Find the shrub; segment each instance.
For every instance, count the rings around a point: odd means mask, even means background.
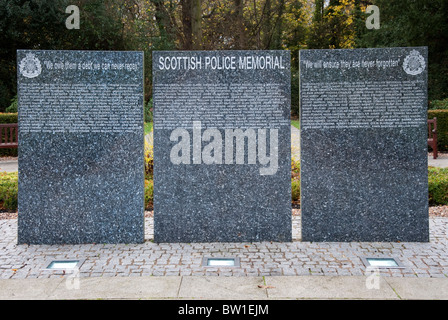
[[[295,205],[296,204],[301,201],[300,200],[300,161],[298,161],[293,158],[291,160],[291,187],[292,201]]]
[[[4,210],[12,211],[16,211],[17,209],[18,183],[18,173],[16,172],[6,173],[8,172],[0,172],[0,208]]]
[[[144,122],[152,122],[153,120],[153,102],[152,97],[144,106]]]
[[[429,205],[448,205],[448,168],[441,168],[429,167],[428,172],[428,185],[429,201]]]
[[[291,175],[292,179],[300,180],[300,161],[293,158],[291,160]]]
[[[446,110],[429,110],[428,113],[428,119],[433,119],[435,116],[437,119],[438,142],[438,147],[439,151],[448,151],[448,109]]]
[[[153,180],[146,180],[145,178],[144,196],[145,198],[145,209],[152,209],[153,207]]]
[[[145,144],[144,148],[145,148],[144,154],[145,170],[145,179],[147,179],[149,180],[153,178],[153,146],[145,140]]]
[[[17,113],[18,111],[18,101],[17,94],[11,101],[11,102],[10,106],[6,108],[5,112],[10,113]]]
[[[428,110],[433,110],[448,109],[448,98],[441,100],[434,100],[429,102]]]
[[[16,113],[0,113],[0,122],[1,124],[8,123],[18,123],[18,114]]]
[[[292,200],[293,202],[297,202],[300,201],[300,180],[292,180],[291,182]]]

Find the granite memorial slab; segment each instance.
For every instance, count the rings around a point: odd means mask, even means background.
[[[18,244],[40,244],[123,243],[142,243],[144,239],[143,82],[143,52],[17,50],[19,140],[18,170],[19,176],[18,211]]]
[[[410,48],[382,48],[339,50],[301,50],[300,56],[301,150],[301,191],[302,241],[398,241],[429,242],[427,148],[427,47]]]
[[[153,53],[154,149],[154,241],[159,242],[228,242],[251,241],[291,241],[290,120],[290,56],[288,51],[166,51]]]

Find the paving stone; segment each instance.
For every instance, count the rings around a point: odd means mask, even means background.
[[[76,257],[85,260],[79,271],[79,277],[122,276],[163,275],[198,275],[227,276],[317,275],[365,275],[365,267],[360,258],[364,256],[380,256],[379,248],[385,248],[402,262],[407,268],[390,271],[381,271],[381,277],[447,277],[448,271],[447,236],[448,218],[430,219],[431,243],[340,243],[336,242],[322,243],[313,243],[296,241],[283,243],[260,242],[256,243],[195,243],[157,244],[150,242],[134,245],[113,245],[109,246],[88,244],[84,245],[50,245],[10,245],[10,239],[15,239],[17,220],[0,220],[0,231],[4,235],[0,241],[1,254],[0,259],[0,279],[19,278],[37,278],[62,277],[62,273],[49,272],[42,270],[51,258],[72,259]],[[236,256],[240,258],[241,268],[223,268],[215,270],[201,267],[203,256]],[[17,269],[16,273],[11,269]]]

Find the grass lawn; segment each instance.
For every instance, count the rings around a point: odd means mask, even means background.
[[[291,120],[291,124],[295,127],[300,130],[300,121],[298,120]]]
[[[152,129],[153,123],[151,122],[145,122],[144,125],[144,134],[146,135],[152,131]]]

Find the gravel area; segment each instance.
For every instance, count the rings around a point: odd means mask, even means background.
[[[432,217],[448,217],[448,206],[446,205],[444,206],[439,206],[429,207],[429,216]],[[299,216],[300,214],[300,209],[292,209],[292,215],[295,216]]]
[[[17,219],[17,212],[0,212],[0,220],[9,219]]]
[[[444,152],[440,152],[439,150],[438,154],[438,158],[448,158],[448,153]],[[428,157],[433,157],[433,152],[428,152]]]

